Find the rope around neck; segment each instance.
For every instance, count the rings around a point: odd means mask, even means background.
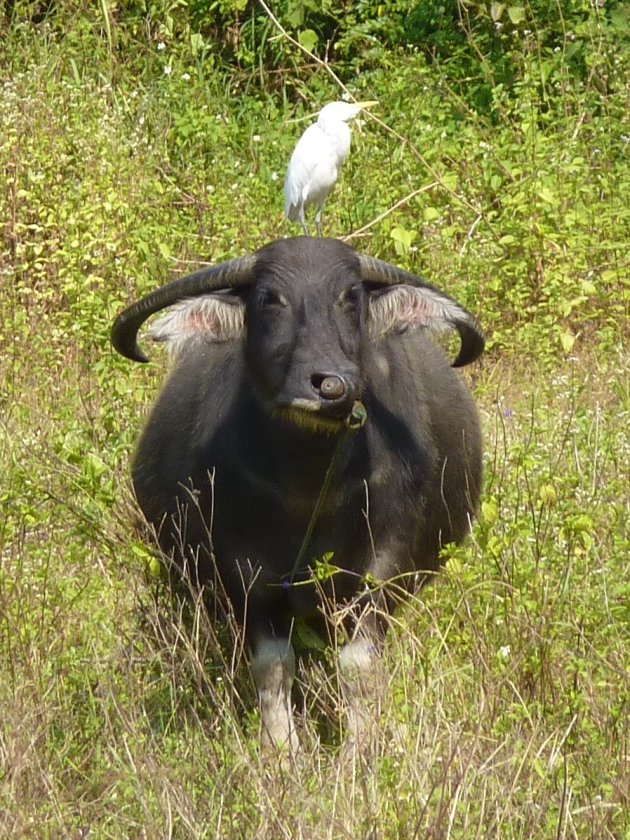
[[[360,429],[364,426],[367,419],[367,412],[363,403],[357,400],[353,405],[352,411],[345,422],[346,428],[339,439],[327,470],[314,508],[288,582],[289,586],[293,584],[296,573],[303,563],[316,524],[319,518],[322,508],[330,487],[335,470],[345,443],[351,433]]]

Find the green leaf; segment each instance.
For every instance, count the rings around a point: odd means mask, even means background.
[[[319,40],[316,32],[311,29],[301,30],[298,36],[298,40],[301,46],[310,52],[313,52]]]
[[[426,222],[430,222],[434,221],[440,217],[440,213],[438,209],[432,206],[428,206],[423,209],[423,217]],[[392,231],[392,237],[395,238]]]
[[[540,198],[547,203],[552,204],[556,204],[556,199],[554,194],[551,190],[544,186],[538,193]]]
[[[516,25],[524,21],[526,16],[524,7],[520,6],[512,6],[508,8],[508,15],[512,23]]]
[[[325,582],[341,571],[339,567],[335,566],[331,561],[334,557],[334,552],[327,552],[320,558],[315,558],[313,561],[313,567],[312,574],[314,578],[320,582]]]
[[[630,13],[627,8],[619,6],[612,10],[610,14],[611,27],[619,32],[627,33],[630,32]]]
[[[148,560],[147,569],[149,576],[153,578],[160,578],[164,570],[161,563],[157,557],[153,556]]]
[[[498,517],[498,505],[494,499],[488,499],[482,503],[482,520],[489,525],[491,525],[495,523]]]
[[[297,28],[303,24],[305,15],[305,9],[302,3],[298,2],[290,5],[286,16],[287,21],[293,26]]]
[[[453,172],[449,172],[442,176],[442,184],[444,188],[452,191],[456,190],[458,185],[458,178],[457,174]]]
[[[401,226],[396,226],[390,232],[390,236],[394,242],[395,250],[399,256],[406,256],[411,245],[417,236],[417,231],[409,230]]]
[[[413,242],[417,235],[416,231],[409,230],[401,226],[397,226],[391,230],[390,235],[393,240],[401,243],[404,247],[408,248]]]
[[[293,627],[293,643],[298,649],[309,650],[316,650],[321,651],[326,649],[326,642],[302,619],[295,619]]]
[[[190,41],[191,51],[193,56],[197,56],[203,49],[204,45],[204,40],[201,34],[197,33],[192,33],[190,37]]]
[[[496,24],[501,18],[505,9],[505,4],[497,2],[492,2],[490,6],[490,12],[492,19]]]
[[[571,351],[574,345],[576,340],[576,336],[568,330],[562,332],[559,337],[562,348],[567,353]]]

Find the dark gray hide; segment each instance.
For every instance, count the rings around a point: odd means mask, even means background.
[[[483,336],[473,317],[443,293],[419,279],[362,256],[339,241],[301,237],[274,242],[237,266],[238,282],[233,281],[231,264],[222,267],[206,288],[204,270],[192,291],[183,280],[172,295],[136,304],[120,316],[113,330],[114,345],[131,358],[144,359],[135,342],[137,328],[148,315],[188,293],[206,296],[188,299],[169,310],[152,330],[153,338],[170,342],[178,357],[142,435],[133,466],[133,484],[143,513],[159,534],[160,545],[198,584],[221,582],[247,632],[266,734],[272,741],[297,747],[289,698],[295,663],[290,640],[293,617],[320,622],[320,602],[315,585],[293,585],[309,578],[308,561],[332,551],[334,564],[342,569],[326,586],[337,604],[350,601],[365,590],[366,575],[380,580],[438,569],[441,546],[465,538],[477,508],[481,481],[481,444],[477,412],[465,384],[427,333],[426,327],[457,328],[463,340],[458,365],[474,360],[483,350]],[[389,607],[382,600],[376,610],[365,609],[369,596],[358,602],[341,662],[346,669],[368,669],[381,632],[375,615]],[[336,469],[299,569],[294,567],[333,456]],[[365,407],[368,421],[359,431],[348,432],[344,423],[359,399]]]

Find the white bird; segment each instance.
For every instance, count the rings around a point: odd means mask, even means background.
[[[317,232],[321,237],[321,221],[323,206],[338,177],[341,165],[350,152],[351,132],[347,123],[362,111],[378,103],[371,101],[352,103],[336,101],[324,106],[319,113],[317,121],[309,126],[301,136],[290,159],[284,186],[286,217],[293,222],[300,221],[304,234],[308,235],[305,213],[310,205],[315,204],[318,209],[315,218]]]

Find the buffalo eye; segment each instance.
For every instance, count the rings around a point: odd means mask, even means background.
[[[348,288],[344,290],[339,299],[339,303],[345,311],[353,311],[357,309],[360,298],[361,288],[358,284],[357,286],[348,287]]]
[[[282,308],[286,306],[288,302],[284,296],[269,289],[260,289],[258,296],[258,304],[264,308]]]

